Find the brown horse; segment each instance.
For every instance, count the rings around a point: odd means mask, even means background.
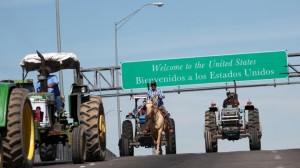
[[[149,124],[152,137],[153,144],[156,145],[156,149],[155,154],[158,155],[160,154],[161,146],[161,139],[162,131],[166,130],[165,129],[165,120],[157,104],[158,102],[158,97],[156,96],[147,101],[146,105],[147,113],[147,117],[150,121]]]

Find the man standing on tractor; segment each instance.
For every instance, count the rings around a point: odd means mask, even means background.
[[[169,131],[172,132],[174,131],[172,125],[170,118],[168,113],[163,105],[164,104],[162,100],[164,98],[165,98],[161,89],[157,88],[157,85],[155,80],[152,80],[151,83],[151,88],[150,90],[149,88],[146,96],[147,101],[148,100],[155,96],[158,96],[158,106],[161,110],[166,122],[168,126]],[[146,125],[145,132],[149,132],[149,121],[151,120],[147,120]]]
[[[56,108],[59,113],[63,112],[63,104],[62,99],[60,95],[60,91],[58,86],[59,82],[59,81],[56,75],[50,75],[51,71],[51,68],[47,66],[48,67],[45,67],[47,79],[47,82],[48,92],[53,94],[55,98],[56,102]],[[37,92],[41,92],[41,84],[39,80],[36,85],[36,90]]]
[[[223,104],[223,108],[225,108],[229,105],[232,105],[232,107],[238,107],[239,105],[239,103],[237,99],[237,94],[233,93],[232,93],[228,90],[226,94],[227,96],[228,97],[224,100]]]

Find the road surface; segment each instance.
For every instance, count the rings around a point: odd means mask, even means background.
[[[137,167],[146,168],[165,168],[169,167],[176,168],[241,168],[300,168],[300,149],[291,149],[289,150],[280,150],[258,151],[229,152],[224,153],[182,154],[173,155],[151,156],[121,157],[123,158],[116,157],[102,162],[88,162],[84,164],[77,164],[77,165],[67,162],[36,163],[34,167],[43,167],[48,168],[52,167],[59,168],[94,168],[98,167],[105,168],[133,168]]]

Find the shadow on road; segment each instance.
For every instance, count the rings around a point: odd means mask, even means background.
[[[58,161],[46,161],[34,163],[34,167],[39,167],[53,165],[59,165],[68,164],[72,162],[73,161],[56,160]]]

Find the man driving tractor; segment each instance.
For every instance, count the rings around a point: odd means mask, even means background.
[[[51,71],[51,68],[47,66],[48,67],[45,67],[47,79],[47,82],[48,92],[53,94],[55,98],[56,102],[56,106],[57,110],[59,113],[63,112],[63,104],[62,99],[60,95],[60,91],[58,86],[59,82],[59,81],[56,75],[50,75]],[[39,80],[36,85],[36,91],[39,92],[41,91],[41,84]]]
[[[223,108],[225,108],[229,105],[232,105],[232,107],[238,107],[239,105],[239,103],[236,97],[237,95],[234,93],[232,93],[228,90],[226,93],[227,97],[224,101],[223,104]]]

